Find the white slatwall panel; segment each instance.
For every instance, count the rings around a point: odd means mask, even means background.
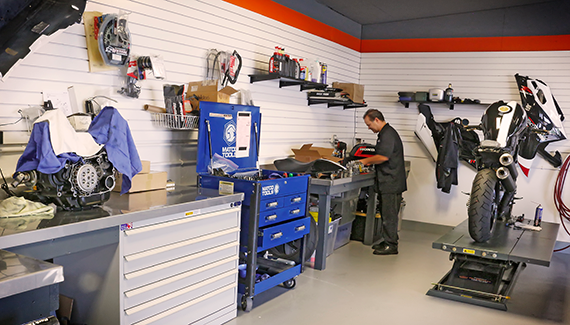
[[[89,73],[83,24],[73,25],[23,60],[20,65],[12,70],[7,80],[0,84],[0,124],[15,121],[18,117],[17,111],[29,105],[39,105],[42,101],[41,91],[64,90],[73,84],[86,98],[98,94],[106,94],[119,102],[115,106],[128,121],[141,157],[152,162],[152,169],[169,171],[169,177],[181,184],[195,183],[196,133],[187,131],[174,131],[157,128],[152,125],[149,114],[141,109],[144,104],[163,105],[162,84],[181,84],[205,79],[206,66],[205,59],[208,48],[231,51],[237,50],[243,58],[243,67],[235,89],[250,89],[255,104],[261,107],[263,118],[261,133],[260,164],[265,164],[292,154],[291,148],[297,148],[306,143],[330,147],[329,140],[334,133],[342,140],[350,141],[354,134],[354,111],[340,108],[328,108],[324,105],[307,106],[306,94],[299,91],[298,86],[279,89],[276,80],[250,84],[248,74],[259,73],[267,70],[268,61],[276,45],[283,46],[292,57],[316,58],[328,64],[329,81],[359,82],[360,53],[310,34],[219,0],[198,1],[190,0],[99,0],[88,2],[86,11],[98,11],[117,14],[119,10],[129,11],[129,26],[132,36],[132,52],[137,55],[159,54],[163,56],[167,73],[167,80],[149,79],[138,83],[142,91],[139,99],[131,99],[116,93],[124,79],[117,71]],[[28,138],[23,122],[12,126],[0,127],[5,133],[5,142],[26,143]],[[21,146],[16,152],[9,154],[1,152],[0,166],[8,175],[14,172],[15,162],[23,150]]]
[[[454,226],[467,218],[466,205],[468,197],[460,192],[470,192],[475,171],[465,165],[459,165],[459,186],[453,186],[450,194],[445,194],[436,188],[435,175],[435,163],[429,159],[425,150],[413,133],[418,111],[415,103],[406,108],[398,102],[398,91],[426,91],[431,88],[445,88],[452,82],[455,97],[479,99],[485,104],[500,100],[521,102],[513,74],[517,73],[546,81],[567,117],[564,126],[570,132],[570,51],[551,52],[487,52],[465,53],[371,53],[362,55],[361,74],[361,83],[365,85],[365,96],[370,108],[378,108],[384,113],[388,122],[398,130],[405,144],[405,158],[413,162],[408,181],[408,190],[404,195],[407,205],[404,211],[404,219]],[[534,162],[529,179],[521,175],[518,180],[518,195],[525,199],[516,202],[514,213],[518,215],[523,213],[528,217],[532,217],[536,204],[541,203],[544,207],[544,220],[554,222],[560,221],[553,202],[553,187],[558,171],[539,156]],[[449,110],[445,104],[431,104],[432,111],[437,121],[444,121],[458,116],[468,118],[473,125],[479,122],[485,106],[475,105],[455,105],[455,110]],[[366,109],[359,109],[356,120],[357,128],[355,136],[374,143],[376,137],[363,123],[362,116]],[[549,145],[548,150],[560,150],[564,159],[570,152],[570,140]],[[569,241],[569,237],[561,232],[558,240]],[[570,194],[565,193],[565,198],[570,199]]]

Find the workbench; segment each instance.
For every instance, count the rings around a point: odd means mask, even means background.
[[[318,205],[318,237],[314,268],[318,270],[324,270],[326,266],[327,233],[329,225],[329,213],[331,209],[331,197],[356,189],[369,188],[370,194],[368,198],[364,237],[363,243],[366,245],[372,245],[375,227],[376,205],[376,195],[373,190],[374,180],[374,173],[368,173],[358,175],[330,180],[328,179],[310,178],[309,193],[318,195],[319,202]]]
[[[224,323],[236,316],[237,284],[237,272],[239,253],[239,229],[243,194],[221,195],[212,190],[178,186],[174,191],[153,191],[153,196],[164,195],[164,202],[159,206],[149,207],[147,202],[141,202],[140,210],[130,199],[135,195],[112,193],[111,199],[101,207],[82,211],[60,211],[51,219],[27,224],[21,229],[0,229],[0,249],[39,260],[46,260],[63,267],[64,281],[59,284],[59,293],[74,299],[73,323],[104,324],[157,324]],[[0,310],[0,324],[10,324],[14,312],[25,311],[33,301]]]
[[[527,230],[507,225],[502,221],[496,221],[495,227],[490,240],[484,243],[477,243],[469,236],[467,219],[451,231],[432,243],[432,247],[450,253],[450,259],[455,260],[453,267],[445,276],[428,291],[428,295],[503,310],[507,310],[506,302],[519,274],[523,270],[527,263],[549,267],[560,224],[541,221],[542,231]],[[524,220],[524,224],[532,224],[532,220]]]

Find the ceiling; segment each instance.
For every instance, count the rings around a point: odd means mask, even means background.
[[[499,9],[528,6],[530,4],[535,4],[557,2],[553,0],[426,0],[352,0],[348,1],[344,0],[316,0],[316,2],[326,6],[336,12],[362,25],[377,24],[393,22],[398,22],[421,19],[439,17],[462,14],[474,13]]]
[[[486,37],[510,36],[570,35],[570,1],[566,0],[272,0],[360,39],[398,39],[421,38]]]

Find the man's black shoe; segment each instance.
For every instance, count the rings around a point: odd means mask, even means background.
[[[377,244],[373,245],[372,244],[372,249],[376,250],[386,245],[386,243],[387,242],[383,241]]]
[[[384,246],[378,248],[374,250],[373,254],[376,255],[393,255],[398,254],[398,250],[397,246],[393,246],[386,244],[382,245]]]

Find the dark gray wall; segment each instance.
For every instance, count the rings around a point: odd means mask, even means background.
[[[354,21],[332,10],[328,7],[316,2],[315,0],[272,0],[275,2],[283,5],[289,8],[306,15],[325,24],[335,28],[350,35],[361,39],[361,25]]]
[[[362,29],[362,39],[395,39],[418,38],[441,38],[474,37],[523,36],[558,35],[570,34],[570,0],[522,6],[461,14],[446,15],[437,17],[415,19],[366,25]]]
[[[473,37],[563,35],[570,34],[570,0],[564,0],[434,0],[351,0],[274,0],[274,1],[354,36],[364,39],[448,38]]]

